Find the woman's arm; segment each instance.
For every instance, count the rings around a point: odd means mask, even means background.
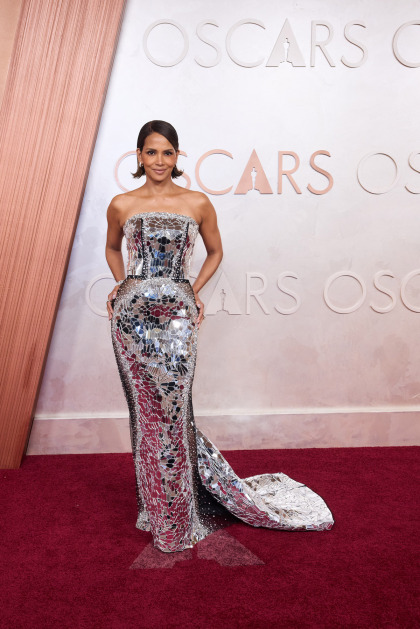
[[[207,252],[207,256],[193,285],[193,289],[197,306],[200,308],[200,313],[196,321],[199,326],[204,316],[204,306],[198,295],[198,293],[214,274],[219,266],[223,256],[223,251],[220,233],[218,228],[216,212],[213,206],[207,197],[203,194],[203,202],[200,208],[201,214],[200,232]]]
[[[121,246],[123,235],[123,231],[120,225],[120,213],[118,205],[118,201],[114,198],[111,202],[108,208],[107,213],[108,226],[105,253],[106,259],[110,269],[117,283],[125,278],[125,273],[123,257],[121,250]],[[116,298],[117,291],[119,286],[117,284],[108,296],[107,307],[109,320],[113,315],[112,300]]]

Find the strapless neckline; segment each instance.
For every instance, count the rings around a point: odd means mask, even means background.
[[[134,214],[127,218],[122,228],[124,232],[126,226],[131,220],[140,216],[147,215],[156,215],[175,216],[188,219],[192,221],[199,227],[199,223],[192,217],[181,213],[176,212],[154,211],[147,211],[143,212],[138,212]]]

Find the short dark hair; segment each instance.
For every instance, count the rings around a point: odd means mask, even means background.
[[[179,149],[179,144],[177,132],[171,124],[165,121],[159,120],[152,120],[143,125],[139,133],[137,141],[137,147],[142,152],[145,141],[148,136],[154,133],[158,133],[166,138],[177,152]],[[134,178],[140,178],[146,173],[143,164],[142,166],[138,165],[137,171],[133,175]],[[176,178],[181,176],[184,173],[175,166],[174,167],[171,174],[171,178]]]

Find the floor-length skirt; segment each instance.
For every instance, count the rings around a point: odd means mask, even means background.
[[[282,474],[264,474],[244,479],[238,477],[211,441],[196,428],[193,414],[192,389],[196,359],[198,329],[196,323],[198,311],[190,281],[158,277],[147,279],[128,277],[120,287],[114,305],[114,313],[111,324],[112,340],[118,367],[129,410],[130,434],[135,469],[138,512],[137,527],[152,532],[155,547],[167,552],[179,551],[189,548],[215,530],[239,519],[251,525],[288,530],[322,530],[331,528],[333,521],[331,513],[322,498],[307,487]]]

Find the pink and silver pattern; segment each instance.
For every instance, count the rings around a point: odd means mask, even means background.
[[[152,532],[155,547],[166,552],[181,551],[192,546],[212,532],[239,518],[251,525],[290,530],[321,530],[331,528],[334,520],[323,499],[306,487],[282,474],[266,474],[240,480],[217,449],[195,426],[192,402],[192,387],[195,368],[198,330],[195,324],[198,311],[191,285],[188,280],[191,255],[199,226],[193,218],[178,213],[158,212],[143,212],[130,217],[124,226],[129,256],[126,279],[118,289],[111,326],[113,346],[130,414],[130,434],[135,469],[138,512],[137,527]]]

